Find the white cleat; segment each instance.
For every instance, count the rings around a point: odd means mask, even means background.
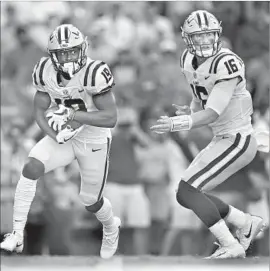
[[[203,259],[218,259],[237,258],[245,258],[246,254],[244,249],[237,241],[229,246],[222,246],[218,244],[219,246],[219,248],[210,256]]]
[[[106,259],[108,259],[112,257],[115,253],[118,247],[119,237],[121,222],[120,218],[116,217],[114,217],[114,225],[109,229],[103,227],[103,237],[102,244],[101,248],[100,253],[101,258]]]
[[[23,249],[23,237],[19,234],[17,232],[13,231],[14,232],[5,235],[4,241],[0,244],[0,248],[6,251],[20,253],[22,253]]]
[[[264,223],[262,218],[261,217],[248,214],[246,215],[248,216],[246,225],[242,228],[237,230],[236,233],[236,237],[239,241],[239,242],[243,247],[245,250],[246,251],[249,247],[252,241],[259,233],[263,231],[266,226]]]

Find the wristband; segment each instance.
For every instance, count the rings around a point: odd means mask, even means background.
[[[171,132],[186,130],[190,130],[192,126],[192,119],[190,115],[181,115],[183,116],[178,116],[172,117],[170,118],[171,122]]]
[[[76,112],[74,109],[70,108],[70,113],[68,117],[68,118],[71,122],[73,120],[75,116],[75,112]]]

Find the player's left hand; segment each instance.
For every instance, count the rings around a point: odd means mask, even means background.
[[[161,116],[157,121],[158,124],[151,127],[150,126],[150,130],[151,130],[156,133],[161,134],[168,132],[172,131],[171,130],[172,123],[171,119],[167,116]]]
[[[67,125],[64,129],[57,134],[56,139],[59,144],[63,144],[65,143],[76,136],[83,128],[83,126],[80,127],[76,129],[73,129],[71,126]]]
[[[189,115],[191,114],[191,110],[189,106],[187,105],[182,106],[180,105],[172,104],[173,106],[176,110],[175,114],[178,116],[183,115]]]
[[[59,109],[54,112],[50,112],[45,116],[49,119],[48,122],[49,126],[56,131],[60,131],[63,125],[69,120],[71,120],[74,114],[74,109],[67,107],[66,107],[63,105],[59,105]]]

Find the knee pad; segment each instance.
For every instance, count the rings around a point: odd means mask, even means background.
[[[44,164],[40,161],[35,158],[31,157],[30,156],[24,166],[23,171],[22,173],[25,178],[36,180],[40,178],[40,177],[44,175],[45,169]]]
[[[186,182],[182,180],[179,182],[178,189],[176,195],[176,199],[179,204],[184,207],[188,209],[190,209],[189,204],[193,197],[194,193],[200,192],[195,188],[193,187]]]
[[[91,205],[85,206],[86,210],[92,213],[95,213],[99,211],[103,205],[104,203],[104,201],[103,196],[100,200],[95,203]]]

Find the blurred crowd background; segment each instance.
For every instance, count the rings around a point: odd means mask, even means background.
[[[35,123],[32,114],[32,103],[34,92],[31,74],[34,66],[41,56],[47,55],[46,50],[48,36],[56,26],[62,23],[72,23],[88,36],[90,58],[106,61],[112,70],[116,84],[114,90],[119,110],[118,126],[113,131],[113,140],[111,151],[110,167],[105,195],[111,200],[115,213],[123,219],[123,228],[121,232],[119,253],[126,255],[208,255],[214,250],[213,237],[192,212],[183,208],[176,203],[175,192],[180,176],[198,152],[208,144],[212,136],[210,129],[204,128],[192,131],[159,135],[150,133],[149,128],[161,114],[174,115],[173,103],[181,105],[190,104],[191,92],[179,67],[179,58],[185,47],[181,37],[180,27],[189,13],[197,9],[205,9],[211,12],[222,22],[223,30],[222,38],[224,47],[230,48],[244,60],[246,67],[247,86],[253,97],[254,107],[253,124],[257,129],[269,130],[269,25],[270,19],[269,2],[192,2],[79,2],[1,2],[1,235],[11,231],[14,193],[24,162],[30,149],[43,135]],[[76,163],[49,173],[39,181],[37,194],[31,209],[25,235],[26,243],[25,254],[77,255],[98,255],[102,236],[102,229],[95,217],[86,211],[77,198],[80,180]],[[263,216],[269,226],[269,156],[259,152],[253,162],[212,192],[242,210]],[[269,255],[268,227],[264,234],[259,235],[248,255]]]

